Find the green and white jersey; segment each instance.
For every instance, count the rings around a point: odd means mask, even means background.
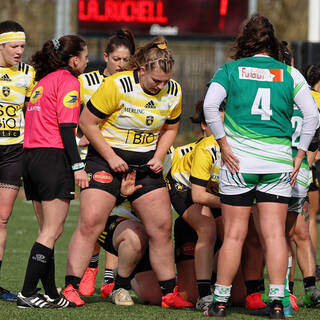
[[[307,193],[312,180],[312,174],[308,164],[307,155],[305,155],[300,167],[297,178],[296,183],[292,190],[292,197],[302,198],[307,196]],[[295,105],[294,110],[291,120],[293,132],[292,137],[292,157],[294,158],[297,154],[298,150],[297,148],[299,144],[300,140],[301,130],[302,128],[303,116],[300,110]]]
[[[291,140],[292,133],[291,118],[293,114],[294,97],[303,89],[309,87],[299,71],[268,56],[257,55],[252,57],[240,59],[223,65],[216,73],[211,81],[220,84],[225,90],[227,94],[227,100],[225,110],[224,128],[227,140],[231,147],[235,156],[240,159],[240,173],[265,173],[288,172],[292,171],[292,163]]]

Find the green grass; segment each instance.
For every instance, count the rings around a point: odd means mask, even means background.
[[[179,310],[165,309],[155,306],[149,306],[143,305],[135,298],[136,305],[129,307],[114,306],[108,299],[101,298],[99,294],[99,287],[102,281],[103,273],[104,255],[101,253],[100,270],[96,283],[97,288],[93,296],[85,299],[86,303],[85,307],[68,310],[61,309],[57,310],[17,309],[16,303],[0,301],[0,319],[55,319],[131,319],[203,319],[201,313],[193,310]],[[33,210],[32,205],[21,199],[18,199],[12,216],[9,222],[8,231],[7,247],[1,271],[1,285],[15,292],[20,291],[22,287],[24,278],[27,261],[31,247],[36,237],[37,231],[37,225]],[[58,241],[55,248],[56,270],[56,282],[58,287],[64,287],[64,278],[66,266],[66,259],[68,243],[77,222],[77,218],[79,210],[79,201],[74,201],[70,209],[62,237]],[[295,312],[294,318],[308,320],[320,319],[320,307],[317,309],[308,309],[302,308],[297,312]],[[232,308],[232,312],[226,319],[252,320],[264,318],[259,317],[249,316],[243,308]],[[303,285],[300,272],[297,268],[296,272],[295,289],[295,293],[301,303],[303,298]]]

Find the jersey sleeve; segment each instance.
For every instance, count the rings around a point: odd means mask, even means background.
[[[85,89],[84,86],[83,77],[80,75],[78,78],[80,85],[80,104],[84,104],[85,103],[84,94]]]
[[[195,147],[194,151],[194,155],[191,167],[190,176],[190,182],[193,184],[199,185],[205,187],[206,187],[208,182],[210,179],[210,174],[211,168],[213,164],[213,159],[211,155],[209,150],[203,146],[199,145]]]
[[[309,86],[302,74],[295,68],[293,67],[288,67],[291,68],[291,75],[293,79],[294,83],[294,97],[296,97],[297,96],[299,92],[304,90],[309,89]]]
[[[30,98],[33,90],[37,83],[35,80],[35,71],[33,67],[30,67],[30,72],[29,70],[30,76],[29,83],[26,93],[26,98]]]
[[[229,81],[227,64],[224,64],[223,66],[218,69],[212,79],[209,81],[208,86],[210,86],[210,84],[214,82],[218,83],[225,88],[226,92],[228,92],[229,86]]]
[[[311,93],[317,105],[319,112],[320,110],[320,93],[316,91],[312,90],[311,89]]]
[[[300,138],[300,142],[297,148],[302,150],[307,151],[308,147],[310,144],[317,128],[318,128],[319,124],[319,117],[318,108],[307,83],[302,74],[296,69],[292,67],[292,72],[291,74],[294,81],[294,102],[303,114],[303,120]]]
[[[115,81],[110,77],[104,79],[102,83],[98,89],[93,95],[89,101],[88,106],[89,110],[100,118],[103,118],[113,113],[119,107],[120,103],[120,96],[118,87]]]
[[[80,84],[77,78],[72,77],[68,77],[62,76],[60,80],[59,86],[57,94],[57,116],[59,125],[64,124],[68,124],[72,123],[76,126],[78,122],[79,118],[80,110]]]
[[[173,124],[178,122],[181,116],[182,108],[182,92],[181,88],[179,84],[177,84],[178,86],[178,93],[177,97],[176,102],[170,109],[170,112],[168,118],[166,122],[168,124]]]

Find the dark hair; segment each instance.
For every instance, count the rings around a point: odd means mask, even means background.
[[[259,53],[265,52],[275,59],[279,60],[279,52],[280,44],[279,40],[275,37],[274,30],[273,26],[267,18],[258,14],[252,16],[249,20],[243,27],[239,35],[236,39],[233,46],[233,50],[234,52],[232,56],[233,59],[238,59],[252,56]]]
[[[312,64],[307,67],[304,74],[306,79],[306,80],[311,87],[312,89],[320,80],[320,64]]]
[[[145,66],[146,70],[153,70],[158,65],[163,72],[168,73],[173,69],[174,64],[174,60],[171,53],[167,48],[167,42],[165,38],[161,36],[154,38],[148,43],[144,46],[138,49],[136,53],[130,60],[126,68],[127,70],[131,70],[138,69],[142,66]]]
[[[105,53],[109,54],[113,52],[116,48],[123,46],[129,49],[130,53],[130,55],[134,55],[135,51],[135,43],[133,34],[129,29],[124,27],[117,31],[115,35],[111,36],[108,41],[106,46]]]
[[[203,105],[204,101],[203,100],[199,100],[196,104],[195,109],[195,115],[190,117],[191,122],[194,123],[198,123],[205,122],[205,118],[204,114]],[[219,108],[220,113],[221,112],[225,110],[225,99],[221,104]]]
[[[279,57],[280,61],[287,65],[291,66],[292,64],[293,55],[291,51],[288,47],[288,43],[285,41],[281,41],[280,48]]]
[[[70,58],[74,56],[79,56],[83,49],[86,45],[86,43],[81,37],[74,35],[67,35],[63,36],[57,40],[50,40],[44,43],[42,49],[38,51],[33,55],[31,59],[31,63],[34,67],[36,72],[35,80],[38,81],[48,74],[54,71],[59,69],[64,68],[68,70],[72,73],[72,69],[68,65]]]
[[[5,20],[7,21],[0,22],[0,35],[1,33],[12,32],[24,32],[24,28],[18,23],[14,21],[10,20]]]

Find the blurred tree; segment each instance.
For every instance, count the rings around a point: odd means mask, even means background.
[[[308,1],[294,0],[258,0],[258,11],[259,13],[268,17],[274,26],[276,33],[277,37],[282,40],[286,40],[288,42],[295,40],[307,40],[308,24]]]

